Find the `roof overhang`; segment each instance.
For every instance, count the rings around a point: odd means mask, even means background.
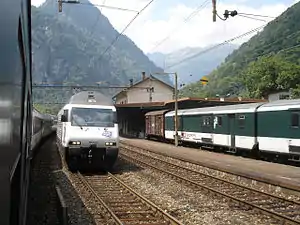
[[[219,98],[180,98],[182,99],[178,99],[178,108],[191,108],[208,107],[222,105],[237,104],[252,103],[263,102],[267,102],[267,100],[261,99],[253,99],[231,98],[226,99]],[[116,109],[117,108],[147,108],[152,109],[156,108],[167,109],[173,109],[175,104],[175,100],[170,100],[172,101],[160,102],[149,102],[137,103],[119,104],[115,104]]]
[[[165,102],[145,102],[141,103],[136,103],[120,104],[115,104],[115,107],[120,108],[140,107],[140,108],[143,107],[154,107],[158,106],[162,107],[165,106]]]

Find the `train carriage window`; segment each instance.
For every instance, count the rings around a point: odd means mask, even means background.
[[[240,129],[243,129],[245,126],[245,115],[239,115],[238,120],[238,125]]]
[[[69,110],[65,109],[63,112],[64,117],[65,115],[66,121],[70,121],[68,119],[68,114]]]
[[[209,116],[203,116],[202,119],[202,126],[210,126],[211,124],[211,117]]]
[[[206,117],[203,116],[202,119],[202,126],[206,126]]]
[[[292,113],[291,116],[291,126],[294,128],[298,128],[299,126],[299,113]]]
[[[222,116],[218,116],[217,118],[217,122],[218,126],[222,126]]]

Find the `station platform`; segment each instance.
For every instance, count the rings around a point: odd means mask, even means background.
[[[298,167],[257,160],[221,153],[217,153],[198,149],[183,147],[176,147],[172,145],[155,141],[150,141],[142,139],[128,138],[121,137],[119,142],[139,147],[140,147],[153,152],[158,152],[171,157],[184,160],[206,167],[248,178],[262,182],[278,186],[300,192],[300,167]]]

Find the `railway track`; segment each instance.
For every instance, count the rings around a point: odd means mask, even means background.
[[[77,175],[86,188],[98,201],[107,212],[112,220],[114,221],[114,224],[131,225],[183,225],[181,223],[158,207],[136,192],[115,176],[110,173],[106,175],[83,176],[82,174],[78,173]]]
[[[262,192],[261,191],[219,178],[194,170],[164,160],[161,155],[157,154],[158,158],[151,156],[147,154],[135,151],[128,147],[122,146],[121,149],[120,156],[130,161],[143,166],[149,167],[163,173],[197,187],[219,195],[252,208],[256,209],[262,213],[267,214],[288,224],[300,224],[300,202],[293,201],[270,194]]]
[[[111,173],[104,175],[85,176],[78,172],[75,176],[81,182],[83,187],[102,205],[99,207],[101,210],[100,214],[93,215],[96,223],[101,224],[135,225],[184,225],[157,206],[142,196]],[[66,163],[60,151],[59,151],[62,161],[63,167],[67,168]]]

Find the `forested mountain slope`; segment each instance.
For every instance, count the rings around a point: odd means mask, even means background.
[[[300,3],[298,2],[283,13],[277,18],[272,21],[260,32],[254,36],[247,42],[241,45],[241,47],[228,56],[225,61],[215,70],[209,76],[209,85],[203,88],[200,83],[195,83],[189,86],[185,87],[181,94],[185,96],[214,96],[217,94],[224,96],[230,94],[233,96],[240,95],[254,97],[260,97],[273,91],[280,90],[284,90],[292,88],[297,92],[297,77],[291,77],[298,68],[300,61],[300,46],[296,46],[300,44]],[[282,79],[287,82],[282,83]],[[279,80],[279,74],[281,77]]]
[[[39,83],[43,82],[47,83],[87,85],[93,85],[97,82],[102,82],[105,86],[112,85],[116,86],[123,85],[129,85],[129,79],[136,81],[141,80],[143,70],[148,74],[152,72],[160,72],[163,70],[158,67],[125,35],[121,35],[119,39],[106,54],[103,54],[106,49],[119,34],[104,15],[87,0],[80,1],[89,5],[63,4],[63,12],[59,13],[58,8],[57,1],[47,0],[43,5],[37,8],[32,6],[32,38],[33,60],[33,83]],[[34,92],[34,98],[36,102],[61,102],[69,98],[72,92],[53,89],[49,91],[37,89]],[[171,82],[168,76],[159,77],[169,83]],[[109,94],[117,90],[109,91],[103,88],[102,92]]]

